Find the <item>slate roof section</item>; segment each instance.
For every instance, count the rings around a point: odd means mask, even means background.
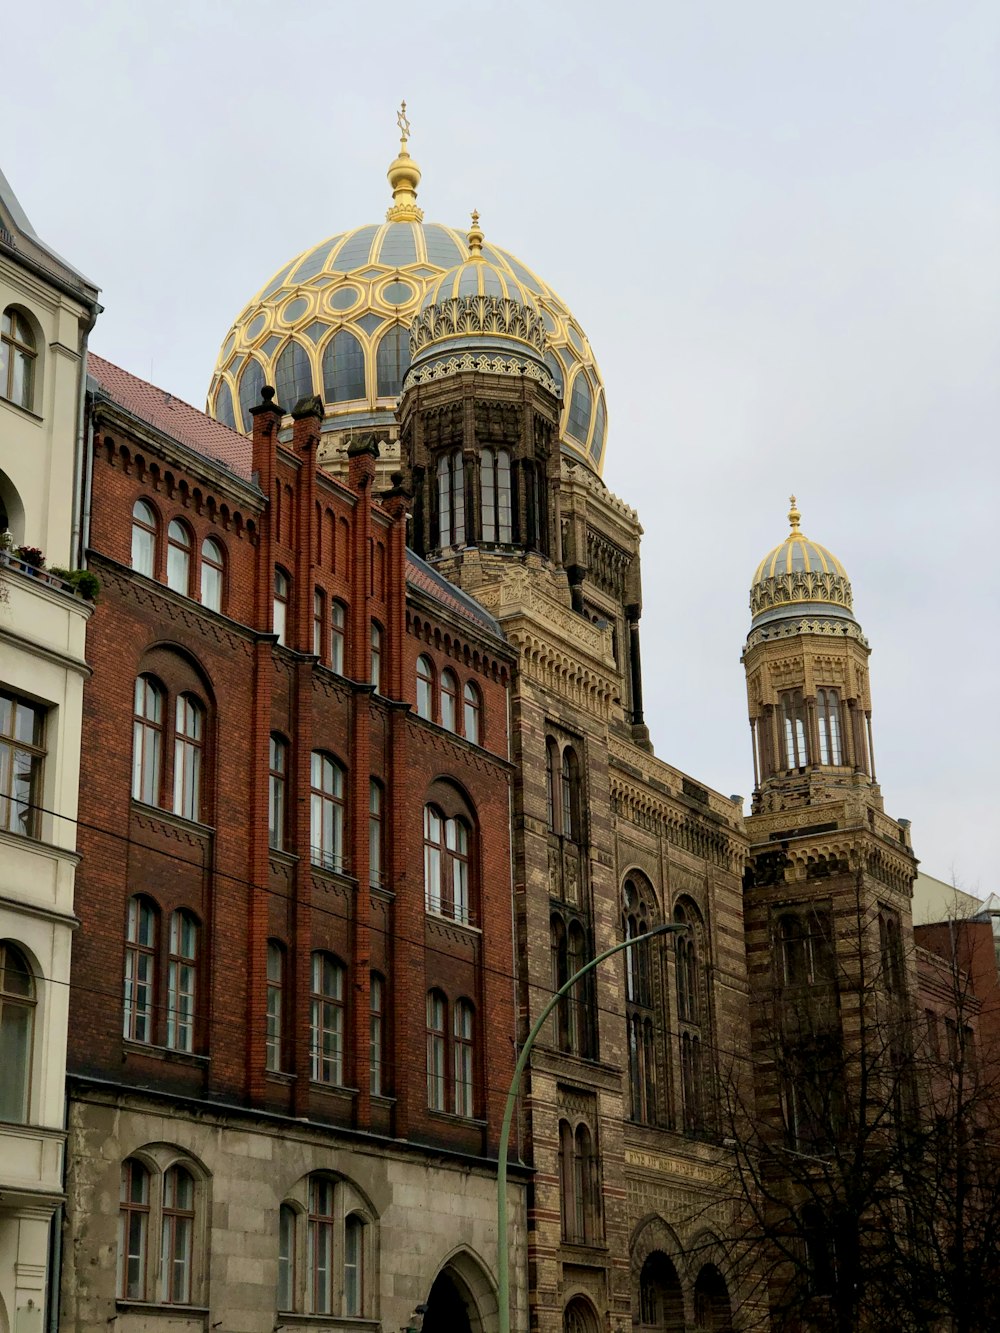
[[[449,609],[500,639],[506,640],[499,622],[471,597],[436,571],[426,562],[407,548],[407,580],[410,585],[422,591]]]
[[[6,177],[0,170],[0,244],[46,271],[56,281],[90,304],[95,304],[99,288],[71,265],[38,236]]]
[[[90,352],[88,359],[88,373],[105,395],[136,418],[205,457],[228,468],[244,481],[252,480],[252,447],[249,439],[218,422],[172,394],[147,382]]]

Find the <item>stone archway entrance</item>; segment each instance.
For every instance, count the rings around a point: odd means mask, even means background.
[[[436,1278],[431,1288],[423,1323],[423,1333],[474,1333],[470,1312],[470,1298],[463,1285],[446,1268]]]

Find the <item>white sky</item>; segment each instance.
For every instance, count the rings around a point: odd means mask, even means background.
[[[538,271],[570,305],[588,333],[607,384],[610,424],[606,481],[639,511],[645,527],[643,645],[647,715],[659,755],[726,794],[752,790],[752,771],[742,666],[749,580],[760,557],[786,535],[787,495],[798,495],[805,533],[833,549],[852,575],[856,612],[871,644],[876,765],[889,813],[913,819],[913,843],[926,871],[982,896],[998,888],[997,535],[1000,326],[1000,7],[991,0],[717,0],[377,3],[234,0],[39,0],[6,8],[3,21],[5,127],[0,163],[40,236],[101,286],[106,309],[91,341],[96,351],[201,407],[221,340],[244,303],[283,262],[328,234],[381,219],[390,199],[384,173],[396,150],[395,107],[406,97],[426,219],[462,227],[477,206],[487,235]]]

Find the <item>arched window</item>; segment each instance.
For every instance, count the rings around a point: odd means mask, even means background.
[[[22,1124],[27,1122],[29,1117],[34,1020],[36,1001],[34,978],[27,960],[20,950],[8,940],[0,943],[0,1066],[3,1072],[0,1078],[0,1121]]]
[[[460,450],[451,454],[441,455],[437,463],[437,487],[438,545],[443,548],[465,545],[465,496],[463,459]]]
[[[189,1052],[193,1050],[196,1006],[196,968],[197,924],[193,916],[187,911],[180,910],[173,913],[170,920],[167,1003],[167,1046],[173,1049]]]
[[[0,321],[0,396],[25,409],[32,410],[34,405],[34,387],[37,350],[34,332],[28,320],[13,307],[7,307]]]
[[[313,393],[312,376],[307,353],[300,344],[292,340],[285,347],[279,356],[275,368],[275,385],[278,402],[286,412],[291,412],[301,399]]]
[[[297,1219],[295,1208],[287,1204],[281,1204],[279,1211],[279,1234],[277,1308],[280,1313],[294,1311],[296,1304],[297,1274],[297,1247],[296,1243]]]
[[[322,364],[324,399],[328,404],[366,398],[364,352],[360,341],[350,332],[343,328],[328,342],[323,353]]]
[[[409,333],[407,328],[395,324],[387,330],[380,340],[376,352],[377,393],[379,397],[397,397],[401,392],[402,382],[410,363]]]
[[[285,977],[285,949],[279,941],[269,940],[267,946],[266,971],[267,982],[266,1003],[266,1035],[265,1066],[268,1071],[277,1072],[282,1069]]]
[[[315,588],[314,594],[313,639],[313,654],[318,658],[322,659],[323,641],[323,627],[325,598],[321,589]]]
[[[385,980],[378,972],[372,972],[370,978],[370,1048],[369,1057],[370,1093],[374,1096],[383,1096],[385,1089],[386,1057],[385,1005],[386,999]]]
[[[469,872],[470,852],[468,827],[461,818],[447,817],[433,805],[426,805],[424,812],[425,889],[426,910],[468,924],[470,919]]]
[[[184,524],[177,520],[172,520],[168,526],[167,541],[167,585],[173,590],[187,596],[190,592],[190,573],[191,539],[189,531]]]
[[[675,968],[681,1084],[682,1117],[684,1133],[694,1136],[703,1134],[707,1127],[707,1100],[705,1088],[706,1075],[703,1042],[702,972],[699,951],[701,936],[701,920],[692,904],[678,903],[674,911],[675,923],[688,925],[688,930],[675,935]]]
[[[382,689],[382,643],[383,637],[381,628],[374,620],[371,625],[370,640],[371,651],[370,660],[370,684],[380,693]]]
[[[364,1272],[365,1222],[358,1214],[351,1214],[345,1219],[344,1234],[344,1258],[343,1271],[344,1315],[350,1317],[360,1317],[364,1312]]]
[[[882,973],[882,983],[887,993],[899,997],[903,991],[903,962],[898,914],[883,907],[879,913],[879,924]]]
[[[840,765],[844,762],[841,735],[841,714],[839,693],[833,689],[817,689],[817,717],[819,736],[820,763],[826,765]]]
[[[121,1299],[144,1301],[147,1297],[149,1257],[150,1173],[142,1163],[133,1159],[128,1159],[122,1164],[120,1180],[120,1196],[117,1293]]]
[[[590,430],[592,410],[592,392],[585,372],[581,370],[577,375],[573,383],[567,426],[567,434],[584,446],[587,441]]]
[[[481,716],[482,706],[480,693],[477,686],[471,682],[467,682],[464,687],[463,694],[463,727],[465,738],[473,744],[480,745]]]
[[[442,671],[441,680],[441,725],[454,733],[457,729],[458,682],[454,673],[449,669]]]
[[[546,741],[546,782],[547,822],[549,830],[554,833],[559,832],[559,820],[561,808],[561,800],[557,798],[561,782],[560,767],[561,763],[557,743],[550,736]]]
[[[592,1045],[590,1024],[587,1014],[591,985],[589,977],[583,977],[576,983],[557,1008],[557,1038],[560,1048],[569,1053],[589,1057]],[[558,913],[553,913],[550,922],[550,940],[553,989],[560,989],[577,973],[587,960],[588,954],[586,934],[580,921],[573,919],[567,924]]]
[[[657,1072],[659,1064],[656,1035],[657,1024],[654,1009],[653,960],[650,941],[644,941],[625,951],[626,1012],[629,1064],[631,1113],[634,1120],[651,1124],[657,1122]],[[641,942],[653,923],[652,893],[636,876],[625,880],[622,916],[623,938]]]
[[[487,448],[482,449],[480,466],[482,537],[483,541],[507,544],[513,541],[510,455],[506,449]]]
[[[340,1086],[344,1083],[345,968],[336,958],[324,952],[316,952],[312,954],[311,971],[311,1007],[310,1030],[311,1076],[313,1082]]]
[[[576,842],[581,841],[581,811],[580,768],[575,748],[567,745],[562,754],[560,778],[561,806],[561,834],[567,839]]]
[[[322,752],[314,751],[311,757],[311,858],[314,864],[337,871],[343,870],[344,822],[344,771],[338,763]]]
[[[282,570],[276,567],[274,575],[273,614],[273,632],[277,637],[278,643],[284,645],[286,642],[288,607],[290,591],[290,581],[287,574]]]
[[[198,821],[201,816],[201,779],[204,738],[204,708],[192,694],[183,694],[177,697],[174,754],[174,813],[189,820]]]
[[[430,1109],[442,1111],[446,1110],[446,999],[439,990],[431,990],[427,996],[426,1014],[427,1054],[427,1101]]]
[[[250,357],[247,362],[240,377],[238,393],[243,430],[249,434],[252,429],[251,409],[261,403],[261,391],[265,383],[265,376],[261,365],[254,357]]]
[[[433,716],[433,687],[434,677],[433,666],[429,658],[423,654],[418,657],[416,667],[416,698],[417,712],[420,717],[431,720]]]
[[[470,1001],[462,999],[455,1004],[453,1014],[453,1091],[454,1111],[456,1115],[471,1118],[474,1113],[474,1010]]]
[[[272,733],[269,738],[269,845],[278,850],[284,849],[286,837],[286,788],[288,764],[288,743],[279,735]]]
[[[596,1165],[591,1131],[585,1123],[579,1122],[574,1129],[567,1120],[560,1121],[560,1171],[562,1186],[563,1235],[567,1241],[584,1244],[593,1244],[598,1238],[597,1183]]]
[[[161,686],[149,676],[141,675],[136,680],[134,701],[132,797],[147,804],[157,806],[161,803],[161,764],[164,696]]]
[[[337,1227],[334,1211],[334,1184],[323,1176],[310,1179],[308,1225],[308,1283],[311,1314],[333,1314],[335,1232]]]
[[[200,583],[200,593],[202,604],[212,611],[221,612],[223,600],[224,572],[224,557],[220,544],[212,538],[205,538],[201,548]]]
[[[725,1281],[715,1264],[708,1263],[701,1268],[695,1284],[694,1297],[695,1323],[698,1329],[710,1333],[732,1333],[733,1328],[731,1303]]]
[[[131,565],[135,571],[149,578],[155,578],[157,522],[155,512],[149,504],[142,500],[137,500],[133,507],[131,537]]]
[[[642,1333],[659,1333],[663,1330],[685,1329],[683,1294],[676,1268],[669,1258],[660,1251],[653,1251],[645,1260],[640,1274],[639,1287],[640,1320],[639,1327]]]
[[[807,737],[807,726],[805,705],[801,688],[782,692],[779,697],[779,701],[784,758],[784,766],[786,770],[805,767],[810,763]]]
[[[591,1306],[583,1297],[576,1297],[568,1304],[564,1313],[563,1324],[564,1333],[597,1333],[597,1322]]]
[[[369,794],[368,844],[369,856],[369,880],[371,887],[380,887],[383,881],[383,823],[382,819],[383,801],[382,785],[373,777],[370,781]]]
[[[195,1187],[192,1175],[182,1166],[173,1166],[164,1174],[161,1243],[161,1299],[164,1304],[191,1304]]]

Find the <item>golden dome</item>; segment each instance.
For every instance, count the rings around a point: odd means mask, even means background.
[[[394,199],[385,221],[337,233],[281,267],[242,310],[222,345],[208,393],[207,413],[235,429],[250,431],[249,408],[258,401],[263,383],[275,384],[279,404],[288,411],[303,396],[318,393],[325,404],[324,430],[391,425],[411,357],[410,328],[433,288],[477,253],[513,299],[536,311],[546,337],[545,365],[562,399],[561,441],[567,453],[600,473],[606,444],[607,414],[603,382],[587,338],[567,306],[547,284],[511,253],[483,239],[477,225],[470,234],[473,247],[461,231],[436,223],[424,223],[415,196],[421,172],[407,152],[408,126],[402,109],[400,152],[388,171]]]
[[[844,566],[828,549],[806,537],[800,529],[801,514],[792,495],[789,515],[790,531],[786,539],[767,554],[755,570],[750,593],[750,606],[753,613],[752,629],[793,615],[853,620],[851,586]]]

